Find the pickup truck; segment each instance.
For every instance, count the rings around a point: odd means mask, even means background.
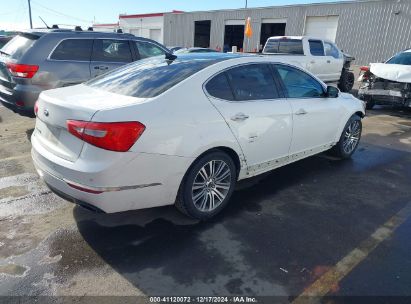
[[[300,66],[309,71],[325,82],[337,82],[339,89],[343,92],[349,92],[353,88],[354,82],[354,75],[350,70],[351,63],[354,59],[351,55],[345,54],[331,41],[324,39],[301,36],[275,36],[268,39],[265,45],[262,53],[265,55],[290,55],[290,63]]]

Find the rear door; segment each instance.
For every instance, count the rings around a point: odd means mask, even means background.
[[[106,39],[95,39],[94,41],[90,67],[91,73],[91,77],[95,77],[105,73],[109,71],[133,61],[133,57],[131,48],[128,40]]]
[[[90,60],[92,49],[93,41],[92,39],[68,38],[59,42],[57,46],[50,55],[43,68],[51,74],[54,75],[53,79],[56,83],[51,87],[63,87],[78,84],[86,81],[90,79]]]
[[[288,157],[292,134],[292,117],[290,103],[280,95],[269,64],[263,63],[247,64],[232,68],[217,75],[208,82],[205,87],[211,101],[223,116],[240,144],[246,158],[250,171],[256,173],[266,170],[280,164],[280,159]]]

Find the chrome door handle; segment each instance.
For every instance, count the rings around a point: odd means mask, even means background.
[[[303,115],[307,114],[307,111],[303,110],[305,109],[300,109],[294,114],[297,115]]]
[[[243,121],[249,118],[249,116],[243,113],[238,113],[230,118],[232,119],[230,120],[237,121]]]

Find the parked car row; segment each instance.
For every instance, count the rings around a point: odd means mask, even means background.
[[[2,49],[0,68],[0,98],[3,103],[17,112],[29,114],[33,108],[37,119],[31,140],[33,162],[38,172],[50,189],[60,196],[92,210],[111,213],[173,204],[186,215],[201,220],[209,219],[219,213],[228,203],[238,181],[258,175],[326,150],[342,159],[351,157],[360,142],[362,127],[361,120],[365,114],[363,102],[324,83],[320,78],[302,67],[301,59],[283,55],[273,56],[211,52],[206,49],[194,49],[171,53],[168,49],[153,41],[126,34],[83,32],[55,29],[46,31],[29,31],[21,33]],[[343,62],[340,51],[336,50],[336,62]]]

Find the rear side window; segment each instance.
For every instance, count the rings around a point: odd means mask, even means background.
[[[283,54],[289,54],[302,55],[304,54],[302,40],[296,39],[269,39],[267,42],[265,47],[263,51],[264,53]]]
[[[93,40],[91,39],[68,39],[61,42],[55,49],[49,59],[59,60],[82,61],[90,61],[90,58],[92,50]]]
[[[292,67],[280,65],[275,65],[279,75],[285,87],[288,98],[305,98],[322,97],[324,93],[324,89],[320,83],[312,77],[306,73],[298,69]]]
[[[132,55],[129,42],[126,40],[121,40],[99,39],[95,39],[93,47],[92,61],[115,62],[132,62]]]
[[[27,35],[19,35],[15,37],[10,41],[2,48],[2,52],[14,59],[18,60],[19,59],[33,46],[35,42],[38,38],[37,36]]]
[[[143,59],[156,56],[163,55],[165,54],[165,51],[156,45],[152,43],[143,41],[136,41],[137,48],[141,59]]]
[[[268,65],[264,64],[250,64],[252,65],[238,66],[227,71],[227,75],[234,93],[235,100],[241,101],[269,99],[274,99],[279,97],[278,93],[276,89],[272,73]]]
[[[172,62],[166,60],[161,57],[142,60],[138,61],[132,64],[126,65],[113,71],[96,78],[86,83],[88,86],[119,94],[124,95],[142,98],[150,98],[161,94],[187,78],[210,65],[211,65],[221,60],[203,59],[204,60],[181,59],[177,59]]]
[[[321,40],[309,40],[309,46],[311,55],[316,56],[324,56],[324,49],[323,44]]]
[[[221,73],[211,79],[206,85],[206,89],[208,93],[212,96],[221,99],[233,101],[234,97],[227,78],[226,73]]]

